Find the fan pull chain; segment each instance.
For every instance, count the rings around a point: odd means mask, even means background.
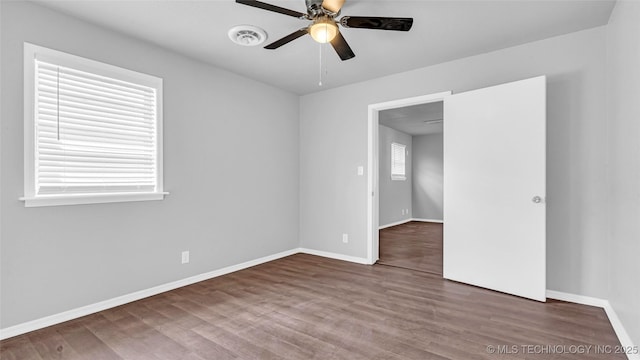
[[[319,81],[318,85],[321,87],[323,85],[322,82],[322,44],[318,43],[319,49]]]

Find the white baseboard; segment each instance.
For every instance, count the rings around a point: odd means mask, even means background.
[[[445,223],[444,222],[443,220],[432,219],[416,218],[408,218],[410,219],[406,219],[392,223],[380,226],[379,225],[379,230],[380,230],[391,227],[404,224],[412,221],[421,222],[441,223]]]
[[[391,223],[385,225],[379,226],[379,230],[395,226],[404,224],[409,222],[413,220],[410,218],[408,219],[406,219]]]
[[[224,275],[271,261],[298,253],[300,249],[293,249],[252,260],[246,262],[190,277],[121,296],[85,306],[49,316],[2,329],[0,329],[0,340],[5,339],[74,319],[145,298],[199,282]]]
[[[369,261],[365,258],[350,256],[336,253],[328,252],[317,250],[305,248],[299,248],[299,252],[307,254],[315,255],[328,258],[346,261],[360,264],[371,265]]]
[[[634,345],[631,339],[615,311],[608,300],[573,294],[550,290],[546,290],[546,294],[547,298],[576,303],[586,305],[599,307],[603,308],[608,317],[611,324],[623,348],[629,348],[633,349]],[[630,360],[640,360],[640,354],[627,354],[627,358]]]
[[[551,290],[546,290],[546,297],[552,299],[570,302],[579,304],[592,306],[604,308],[608,303],[608,301],[603,299],[585,296]]]
[[[432,219],[416,218],[412,218],[411,221],[424,222],[440,223],[444,223],[444,221],[442,220]]]
[[[608,300],[604,309],[621,344],[626,350],[628,348],[633,349],[634,345],[630,337],[609,301]],[[640,354],[627,354],[628,360],[640,360]]]

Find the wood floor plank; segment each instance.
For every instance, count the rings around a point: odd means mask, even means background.
[[[101,314],[95,314],[90,321],[86,322],[85,327],[89,330],[123,359],[129,359],[144,358],[152,360],[159,360],[159,358],[153,354],[154,349],[152,345],[147,344],[145,341],[141,341],[135,329],[135,327],[130,325],[139,322],[139,319],[131,315],[124,317],[120,317],[115,321],[110,320]]]
[[[232,359],[236,359],[239,357],[230,350],[209,339],[202,336],[192,329],[186,329],[167,324],[159,327],[158,330],[167,337],[178,343],[183,347],[188,349],[202,359],[223,360]]]
[[[213,325],[202,325],[193,329],[194,332],[222,346],[227,349],[232,349],[235,354],[242,359],[279,359],[278,355],[263,347],[261,343],[255,343],[244,337],[242,333],[234,333],[220,327]]]
[[[348,355],[355,359],[393,358],[395,355],[387,349],[380,348],[379,345],[361,336],[346,336],[350,329],[356,328],[360,331],[364,330],[368,331],[369,327],[365,327],[354,325],[355,319],[349,319],[345,317],[333,318],[320,317],[316,320],[312,320],[298,311],[294,311],[288,312],[283,309],[284,316],[273,320],[283,326],[290,327],[308,336],[318,339],[323,343],[332,344],[331,348],[321,347],[314,349],[316,353],[315,358],[321,359],[327,357],[331,357],[341,359]],[[315,307],[309,310],[319,309]],[[323,306],[319,302],[317,305]]]
[[[59,359],[76,358],[80,356],[63,337],[58,332],[46,331],[39,330],[41,331],[35,331],[29,334],[29,339],[33,344],[34,348],[36,349],[43,360],[54,359]]]
[[[85,318],[79,319],[64,323],[56,326],[58,331],[65,340],[81,358],[100,360],[105,360],[122,359],[112,348],[98,338],[88,329],[84,326],[83,321],[88,320]]]
[[[43,360],[36,348],[36,347],[27,335],[16,337],[6,340],[0,341],[0,359],[5,360],[21,360],[26,359],[39,360]],[[51,357],[56,356],[55,352],[52,351]],[[45,347],[47,345],[40,345],[41,347]]]

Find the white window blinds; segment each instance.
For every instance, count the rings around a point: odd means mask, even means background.
[[[162,102],[162,79],[156,77],[35,45],[24,43],[24,195],[25,207],[153,200],[162,200],[167,193],[163,191]]]
[[[391,146],[391,176],[393,180],[406,180],[406,175],[405,156],[406,146],[402,144],[392,143]]]
[[[37,195],[73,193],[154,192],[157,184],[156,127],[156,91],[152,88],[36,60],[36,77],[35,140],[36,144],[35,178]]]

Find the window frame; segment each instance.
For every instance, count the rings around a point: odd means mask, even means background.
[[[155,200],[163,200],[168,193],[164,192],[163,175],[163,82],[161,78],[55,50],[25,42],[24,47],[24,169],[24,196],[19,199],[25,202],[25,207],[53,206]],[[39,60],[87,72],[150,87],[156,89],[156,186],[154,192],[126,192],[55,194],[40,195],[36,194],[36,187],[37,145],[35,129],[37,101],[35,90],[35,64],[36,56]]]
[[[395,181],[406,181],[406,159],[407,157],[406,150],[407,145],[399,143],[393,142],[391,144],[390,160],[391,158],[391,167],[390,171],[391,175],[391,179]],[[396,163],[394,153],[394,147],[402,147],[404,174],[394,173],[394,164]]]

